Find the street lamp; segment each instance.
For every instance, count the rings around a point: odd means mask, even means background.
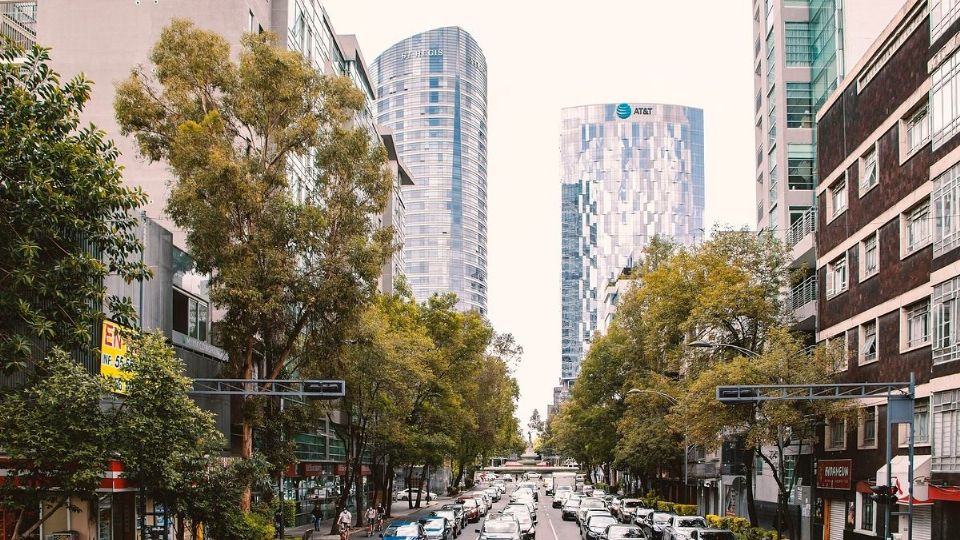
[[[668,400],[674,405],[678,405],[678,400],[672,396],[661,391],[650,389],[646,389],[632,388],[626,392],[626,395],[635,395],[647,393],[656,395]],[[684,454],[683,461],[683,471],[684,497],[686,500],[686,489],[688,478],[688,466],[689,450],[694,445],[688,445],[685,432],[683,435]]]

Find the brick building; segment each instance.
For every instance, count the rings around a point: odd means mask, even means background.
[[[840,382],[887,382],[908,380],[912,372],[917,381],[914,481],[914,539],[946,540],[960,538],[960,373],[960,334],[955,323],[960,285],[960,137],[954,137],[960,130],[960,4],[944,0],[908,0],[821,108],[817,117],[818,188],[817,195],[818,225],[816,235],[818,290],[818,342],[840,340],[848,353],[837,374]],[[859,401],[856,420],[826,422],[817,445],[818,474],[814,502],[814,537],[851,540],[885,537],[883,508],[869,499],[871,483],[885,484],[885,438],[892,437],[895,456],[892,467],[902,500],[893,511],[906,511],[907,473],[907,431],[885,432],[886,400]],[[907,516],[892,516],[890,530],[907,539]]]

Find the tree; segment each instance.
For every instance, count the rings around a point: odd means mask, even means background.
[[[545,428],[544,423],[540,416],[538,409],[534,409],[529,420],[527,424],[528,429],[532,436],[540,437]]]
[[[187,232],[187,243],[200,271],[211,275],[210,296],[213,303],[226,311],[218,329],[234,376],[246,379],[282,377],[313,370],[338,354],[346,334],[373,297],[382,265],[394,248],[391,229],[376,227],[371,217],[381,212],[393,187],[383,147],[372,142],[369,132],[346,124],[363,107],[364,97],[347,78],[319,75],[300,54],[277,47],[272,33],[244,35],[238,62],[232,60],[227,42],[216,34],[195,28],[189,21],[175,20],[162,34],[151,55],[152,69],[138,68],[118,86],[114,108],[123,134],[132,134],[145,158],[167,161],[175,176],[167,209],[176,224]],[[267,405],[261,400],[247,400],[241,414],[242,458],[253,456],[253,430]],[[293,161],[303,164],[303,176],[291,174]],[[249,491],[242,500],[242,508],[249,509]]]
[[[9,48],[0,49],[0,216],[0,341],[0,372],[12,373],[46,357],[52,345],[67,351],[92,352],[94,332],[103,316],[101,309],[106,304],[116,320],[127,325],[135,316],[130,299],[108,296],[102,282],[109,274],[118,275],[129,281],[147,278],[150,271],[134,256],[143,248],[137,238],[135,210],[147,201],[142,191],[123,186],[116,147],[93,125],[81,127],[79,117],[90,95],[91,83],[80,75],[62,85],[58,74],[49,68],[49,51],[35,46],[25,53]]]
[[[54,349],[44,363],[44,369],[34,382],[0,397],[0,446],[9,459],[6,476],[0,478],[0,506],[14,512],[17,517],[10,540],[19,540],[33,535],[45,521],[59,509],[66,507],[72,510],[71,501],[89,499],[95,496],[110,456],[111,431],[107,414],[99,408],[101,396],[107,392],[104,380],[90,375],[64,352]],[[42,504],[44,508],[42,516],[37,513]]]

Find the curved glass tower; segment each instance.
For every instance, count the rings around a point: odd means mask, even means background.
[[[458,27],[444,27],[417,34],[393,45],[373,61],[371,69],[373,83],[377,90],[377,122],[393,130],[398,154],[412,174],[416,185],[402,188],[406,211],[406,228],[404,251],[406,276],[417,299],[424,300],[435,292],[454,292],[459,296],[459,309],[475,309],[486,315],[487,303],[487,214],[486,169],[487,89],[486,62],[482,51],[470,34]]]
[[[703,236],[704,183],[703,114],[701,109],[676,105],[640,103],[615,103],[564,108],[561,114],[562,280],[561,284],[562,340],[561,376],[564,387],[577,376],[582,359],[599,324],[598,309],[608,283],[617,279],[623,270],[638,263],[649,240],[658,235],[685,244],[692,243]]]

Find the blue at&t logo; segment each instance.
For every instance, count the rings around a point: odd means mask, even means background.
[[[617,106],[616,111],[617,116],[621,119],[626,119],[631,116],[633,111],[630,105],[626,103],[622,103]]]

